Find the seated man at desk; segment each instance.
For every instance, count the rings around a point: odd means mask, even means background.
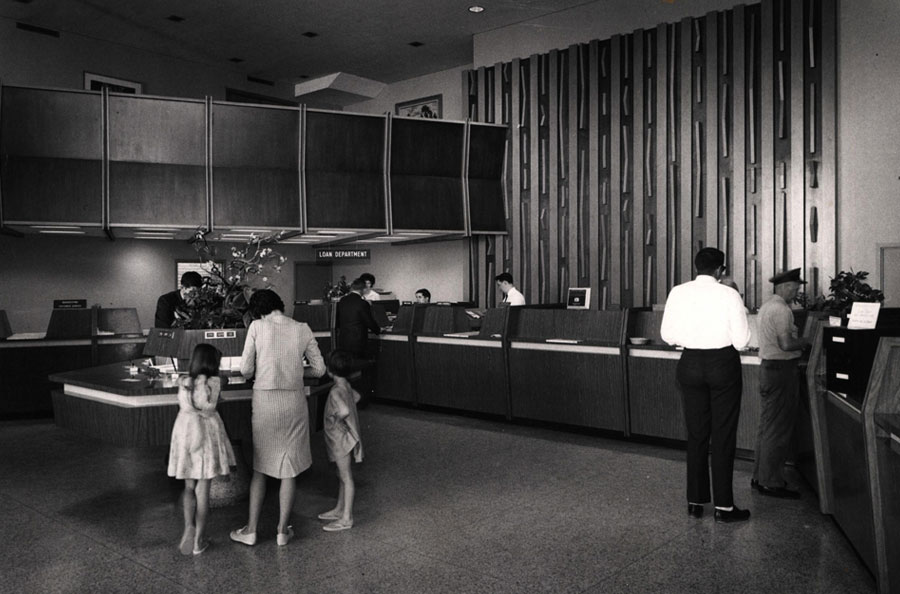
[[[186,301],[187,297],[202,286],[202,277],[197,271],[188,271],[181,276],[179,289],[160,296],[157,303],[154,326],[156,328],[171,328],[177,317],[185,317]]]
[[[498,287],[504,295],[502,304],[513,306],[524,306],[526,303],[523,294],[515,288],[512,275],[507,271],[496,276],[495,280]]]
[[[431,302],[431,295],[429,290],[425,288],[421,288],[415,292],[415,304],[427,304]]]

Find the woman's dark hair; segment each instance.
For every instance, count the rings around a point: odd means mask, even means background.
[[[213,377],[218,376],[221,357],[221,352],[215,347],[206,343],[202,343],[195,346],[190,362],[189,371],[189,376],[195,379],[200,375],[205,375],[208,377]]]
[[[269,289],[261,289],[253,293],[250,299],[249,306],[251,312],[255,317],[259,317],[270,314],[274,311],[279,311],[284,312],[284,303],[277,293]]]
[[[327,369],[336,377],[347,378],[353,371],[354,360],[353,356],[349,351],[341,349],[336,349],[329,354],[327,361]]]
[[[370,283],[374,286],[375,282],[375,276],[370,273],[364,273],[360,275],[359,279],[365,282],[367,282],[366,281]]]

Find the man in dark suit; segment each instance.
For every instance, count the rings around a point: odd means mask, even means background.
[[[355,368],[362,371],[362,378],[358,388],[361,396],[360,407],[365,406],[374,387],[372,375],[367,368],[371,366],[372,361],[367,352],[369,330],[378,335],[381,329],[373,317],[370,304],[363,298],[362,294],[366,287],[365,280],[357,279],[350,284],[351,291],[337,303],[336,318],[335,322],[337,347],[349,351],[354,357]]]
[[[185,310],[186,306],[186,298],[190,293],[199,289],[202,285],[202,278],[200,274],[194,271],[188,271],[182,275],[179,289],[165,294],[158,298],[154,326],[156,328],[171,328],[176,319],[176,312]]]

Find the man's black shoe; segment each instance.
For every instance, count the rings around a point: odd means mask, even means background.
[[[702,504],[696,504],[688,503],[688,514],[693,517],[698,519],[703,517],[704,512],[704,508]]]
[[[798,499],[801,497],[800,492],[786,487],[787,486],[775,487],[769,487],[762,485],[757,481],[752,479],[751,482],[751,487],[755,489],[762,494],[767,496],[785,499]]]
[[[729,523],[749,520],[751,514],[749,510],[742,510],[735,506],[729,511],[717,509],[716,508],[714,517],[716,522]]]

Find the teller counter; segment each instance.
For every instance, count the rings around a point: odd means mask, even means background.
[[[681,349],[668,345],[661,339],[660,330],[663,312],[644,309],[636,309],[628,311],[626,338],[624,345],[626,364],[630,434],[683,441],[687,439],[684,421],[682,399],[676,383],[676,368],[681,356]],[[758,344],[755,340],[755,315],[749,315],[752,336],[749,350],[741,353],[742,375],[743,386],[739,422],[737,432],[737,447],[741,456],[749,456],[755,451],[760,413]],[[640,338],[649,340],[644,344],[632,344],[631,338]]]
[[[878,589],[880,594],[900,594],[900,338],[880,338],[867,390],[863,413],[873,518],[873,531]]]
[[[506,318],[510,311],[509,307],[487,310],[482,317],[481,330],[469,330],[471,317],[464,305],[430,305],[425,307],[422,322],[422,330],[414,335],[413,345],[415,396],[417,404],[509,417],[509,385],[504,338]]]
[[[369,341],[375,361],[374,370],[375,398],[410,403],[416,403],[414,357],[414,348],[415,334],[421,331],[428,306],[422,305],[403,305],[399,309],[390,330],[378,335],[371,335]]]
[[[80,370],[56,373],[49,376],[51,382],[64,385],[62,389],[53,390],[52,395],[55,423],[59,426],[112,444],[126,446],[163,446],[169,444],[173,425],[178,412],[177,381],[168,374],[150,375],[150,369],[145,366],[139,368],[140,372],[132,374],[128,363],[113,363]],[[250,425],[252,385],[236,372],[223,372],[221,393],[218,408],[230,439],[251,441]],[[331,385],[329,378],[305,378],[311,420],[317,418],[318,395],[326,394]]]
[[[117,308],[103,309],[96,307],[88,309],[54,310],[46,333],[8,334],[0,343],[0,419],[38,417],[48,417],[53,415],[51,396],[53,384],[48,378],[49,374],[60,371],[67,371],[121,361],[141,358],[145,340],[134,308]]]
[[[309,326],[317,340],[317,343],[323,356],[327,355],[332,349],[332,333],[334,310],[333,302],[312,304],[304,302],[295,302],[292,317],[294,320],[305,323]]]
[[[509,368],[511,417],[628,433],[628,428],[622,344],[626,311],[571,310],[518,307],[509,311]]]

